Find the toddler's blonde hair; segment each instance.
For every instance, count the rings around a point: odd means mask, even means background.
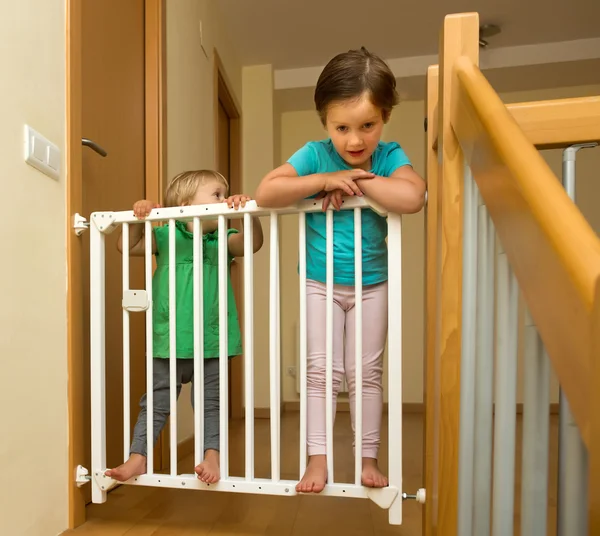
[[[205,184],[210,181],[217,181],[223,184],[228,192],[229,184],[225,177],[219,172],[212,170],[194,170],[180,173],[170,180],[165,193],[165,207],[180,206],[190,202],[194,197],[199,186]]]

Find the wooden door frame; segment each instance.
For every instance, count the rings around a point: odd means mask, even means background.
[[[214,160],[216,169],[219,159],[218,133],[219,129],[219,101],[221,101],[230,120],[230,128],[229,139],[230,143],[229,184],[242,186],[242,167],[241,108],[236,98],[222,61],[216,48],[213,48],[213,97],[214,119]],[[231,361],[231,382],[230,386],[231,400],[231,418],[240,419],[244,417],[244,372],[243,357]],[[243,311],[243,297],[240,284],[238,304],[238,311]],[[243,333],[244,327],[244,316],[240,314],[240,325]]]
[[[66,152],[66,184],[67,196],[66,211],[68,288],[67,293],[67,356],[68,378],[68,501],[69,505],[68,526],[73,529],[86,521],[85,496],[75,483],[76,467],[84,462],[84,428],[85,418],[82,410],[84,394],[83,368],[82,277],[80,269],[82,256],[90,253],[82,251],[81,240],[73,231],[74,213],[82,213],[83,201],[82,197],[83,187],[81,170],[82,160],[82,8],[82,0],[67,0],[66,25],[66,116],[67,129]],[[163,181],[166,164],[166,0],[144,0],[145,21],[145,189],[147,198],[162,201]]]

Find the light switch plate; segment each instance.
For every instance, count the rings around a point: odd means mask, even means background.
[[[26,162],[48,176],[59,181],[60,171],[60,164],[61,156],[60,149],[46,138],[29,126],[25,125],[24,139],[25,157]]]

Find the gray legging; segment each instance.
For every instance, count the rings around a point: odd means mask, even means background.
[[[209,449],[219,450],[219,359],[215,358],[203,359],[204,365],[204,447],[205,451]],[[169,359],[161,358],[154,358],[153,362],[154,426],[154,443],[158,438],[160,433],[165,425],[170,413],[170,378]],[[141,409],[135,426],[130,453],[137,453],[146,456],[147,420],[146,393],[140,400]],[[193,383],[194,375],[194,359],[177,359],[176,382],[177,398],[179,398],[182,384]],[[194,397],[192,388],[192,407],[194,404]]]

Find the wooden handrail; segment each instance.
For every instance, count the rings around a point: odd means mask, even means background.
[[[573,144],[581,143],[600,142],[600,96],[576,98],[512,104],[507,106],[509,111],[531,143],[540,149],[563,148]]]
[[[600,143],[600,96],[517,103],[505,105],[508,110],[523,131],[530,142],[540,150],[558,148],[564,148],[574,144],[595,142]],[[430,114],[434,121],[429,121],[430,128],[433,129],[431,148],[437,150],[438,137],[437,126],[437,108]]]
[[[480,71],[469,58],[461,57],[455,63],[455,105],[453,109],[452,124],[493,221],[525,299],[538,328],[586,445],[590,446],[590,386],[592,335],[590,330],[596,281],[600,275],[600,241],[580,212],[568,197],[555,176]]]

